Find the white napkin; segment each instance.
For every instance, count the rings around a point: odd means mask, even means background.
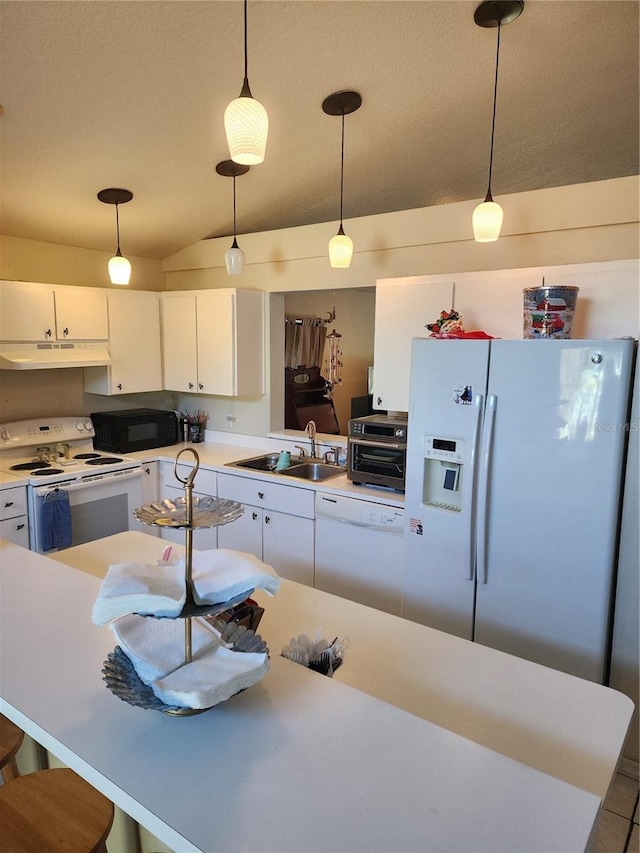
[[[185,644],[184,646],[185,626],[184,620],[156,619],[135,615],[127,615],[111,623],[110,628],[118,644],[131,661],[138,675],[144,684],[148,685],[155,680],[161,678],[184,664]],[[194,659],[220,645],[220,634],[207,622],[201,618],[192,618],[192,655]]]
[[[214,549],[193,554],[192,563],[192,578],[194,590],[193,595],[197,604],[209,604],[227,601],[245,592],[249,593],[253,589],[262,589],[272,596],[278,591],[281,580],[271,566],[264,563],[251,554],[227,549]]]
[[[249,653],[235,652],[219,646],[150,685],[154,694],[166,704],[197,709],[211,707],[229,698],[238,692],[257,683],[269,670],[269,660],[266,653]]]
[[[92,619],[95,625],[103,625],[112,620],[127,614],[140,613],[152,613],[158,616],[174,617],[178,616],[186,600],[186,592],[183,567],[175,566],[161,566],[136,562],[110,565],[103,580],[92,610]]]

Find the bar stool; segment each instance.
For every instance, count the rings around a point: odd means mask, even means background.
[[[23,742],[24,732],[3,715],[0,715],[0,774],[4,782],[14,779],[19,776],[19,772],[15,758],[17,752]]]
[[[113,823],[114,807],[110,801],[67,767],[28,773],[0,786],[0,849],[18,853],[76,853],[106,853],[105,842]]]

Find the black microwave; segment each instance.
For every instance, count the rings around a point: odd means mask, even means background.
[[[141,408],[134,409],[91,413],[90,417],[95,431],[93,442],[95,449],[115,453],[129,453],[176,444],[179,439],[179,427],[177,415],[174,411]]]

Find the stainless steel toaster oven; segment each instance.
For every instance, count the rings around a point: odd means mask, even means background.
[[[388,487],[401,491],[405,489],[407,434],[407,417],[376,414],[350,420],[348,430],[348,464],[347,477],[355,484],[369,484]]]

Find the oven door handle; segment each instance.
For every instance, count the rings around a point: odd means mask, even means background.
[[[36,496],[40,497],[58,489],[71,492],[81,489],[112,482],[117,483],[131,478],[141,477],[142,473],[141,468],[135,468],[123,472],[119,474],[106,474],[101,476],[97,474],[90,477],[72,481],[66,483],[62,482],[45,486],[35,487],[33,491]]]
[[[382,449],[386,448],[400,450],[406,448],[406,443],[392,443],[371,439],[370,440],[364,439],[357,439],[349,437],[349,441],[353,444],[379,448]]]

